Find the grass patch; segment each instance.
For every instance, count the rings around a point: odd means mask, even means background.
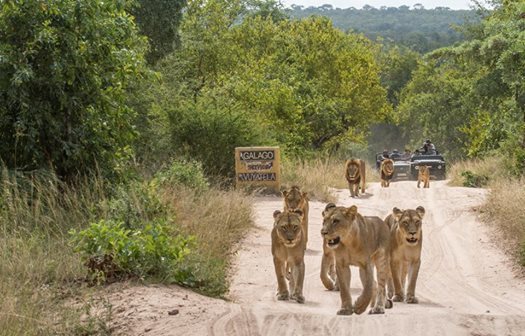
[[[228,271],[233,249],[252,224],[251,199],[236,191],[219,191],[210,187],[194,174],[198,167],[190,163],[181,174],[174,164],[156,180],[136,181],[127,185],[107,186],[102,178],[94,177],[80,181],[73,187],[63,184],[54,175],[43,173],[23,175],[3,170],[0,179],[0,329],[6,335],[110,335],[111,303],[100,304],[98,285],[86,281],[90,278],[86,262],[91,254],[96,255],[97,247],[92,244],[98,235],[107,238],[103,245],[108,254],[133,252],[126,258],[119,259],[118,265],[140,280],[149,282],[180,283],[207,295],[222,296],[228,289]],[[92,228],[83,237],[87,254],[76,253],[70,231],[81,232],[88,228]],[[173,252],[175,258],[170,261],[162,256]],[[177,237],[193,237],[190,244],[185,240],[176,240]],[[179,247],[189,250],[181,254]],[[171,276],[173,268],[177,277]]]
[[[288,188],[294,185],[299,186],[302,191],[308,192],[310,199],[314,199],[323,202],[337,202],[336,197],[330,192],[331,188],[342,189],[348,189],[348,184],[344,176],[345,160],[329,157],[325,158],[319,158],[308,160],[288,160],[282,163],[282,181],[283,188]],[[373,166],[366,162],[366,182],[378,182],[378,175]]]
[[[503,158],[497,155],[495,156],[489,156],[483,159],[473,159],[454,163],[450,168],[447,174],[449,180],[449,184],[454,186],[477,187],[486,187],[498,182],[500,179],[509,178],[509,175],[506,169]]]
[[[525,208],[522,206],[525,202],[525,180],[523,179],[508,179],[506,180],[500,179],[497,184],[492,184],[490,190],[486,204],[482,207],[483,213],[483,220],[490,225],[495,225],[498,233],[506,243],[502,247],[520,259],[521,266],[525,266]]]

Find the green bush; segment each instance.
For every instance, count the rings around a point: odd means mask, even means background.
[[[157,220],[145,224],[143,229],[127,229],[122,222],[111,220],[102,220],[97,223],[93,223],[86,229],[79,232],[71,231],[72,238],[76,251],[81,253],[86,265],[95,276],[102,276],[105,280],[123,278],[131,276],[142,278],[149,276],[167,279],[171,281],[181,282],[184,280],[178,277],[177,267],[190,252],[190,248],[193,238],[174,234],[165,221]]]
[[[168,218],[168,209],[159,198],[157,189],[155,185],[144,182],[135,182],[128,185],[119,186],[116,190],[113,198],[100,206],[106,209],[106,217],[118,222],[123,222],[125,227],[129,229],[143,228],[143,223],[155,220],[158,218]]]
[[[463,186],[468,187],[480,188],[485,186],[487,185],[489,180],[488,176],[478,174],[468,170],[466,170],[461,173],[461,175],[463,178]]]
[[[209,184],[204,174],[202,164],[199,162],[195,161],[175,160],[168,168],[157,173],[155,177],[159,184],[164,186],[169,185],[180,185],[194,189],[198,191],[205,191],[209,189]]]

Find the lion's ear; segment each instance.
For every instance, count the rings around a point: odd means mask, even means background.
[[[422,206],[418,206],[416,209],[416,211],[421,218],[423,218],[425,214],[425,210]]]
[[[352,206],[346,209],[346,214],[351,216],[355,216],[357,213],[357,206],[353,205]]]
[[[396,207],[394,207],[392,211],[393,214],[396,220],[399,220],[401,217],[403,213],[403,211]]]
[[[328,203],[325,208],[322,212],[323,217],[324,216],[327,210],[332,209],[330,208],[334,208],[337,206],[333,203]]]
[[[299,209],[296,209],[292,212],[300,216],[303,216],[303,211]]]
[[[308,193],[307,192],[303,192],[302,194],[303,198],[307,199],[308,201]]]
[[[284,196],[282,197],[286,197],[288,195],[288,191],[286,190],[285,190],[280,193]]]
[[[324,210],[326,211],[332,208],[336,207],[337,206],[333,203],[328,203],[325,208]]]
[[[276,219],[278,215],[282,214],[281,213],[281,211],[279,210],[275,210],[273,214],[274,219]]]

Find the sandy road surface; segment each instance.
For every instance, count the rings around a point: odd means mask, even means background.
[[[507,258],[494,247],[486,228],[476,220],[476,212],[471,209],[484,201],[484,190],[447,187],[445,183],[431,181],[431,189],[416,189],[416,182],[395,182],[388,188],[382,188],[376,183],[370,184],[366,195],[358,199],[351,199],[347,190],[336,191],[339,196],[338,205],[357,205],[362,215],[377,215],[384,218],[393,207],[412,208],[422,205],[427,211],[423,224],[423,256],[416,292],[420,302],[417,306],[397,303],[383,315],[367,315],[336,316],[340,301],[339,293],[325,290],[319,278],[322,248],[320,232],[321,226],[321,213],[325,203],[310,202],[309,245],[305,256],[306,272],[304,288],[305,304],[299,304],[292,301],[276,301],[276,284],[270,247],[270,233],[273,223],[272,212],[282,208],[282,199],[265,197],[256,200],[256,228],[247,238],[238,254],[230,295],[232,303],[200,297],[188,300],[195,303],[190,307],[180,304],[181,314],[175,318],[165,316],[153,319],[128,330],[130,334],[157,335],[398,335],[525,335],[525,282],[512,276]],[[361,290],[357,269],[352,267],[352,298],[356,299]],[[187,294],[173,294],[173,290],[154,288],[152,292],[159,296],[159,290],[165,291],[164,297],[172,296],[171,306],[164,301],[167,310],[179,301],[175,299]],[[143,299],[153,305],[147,293],[143,293]]]

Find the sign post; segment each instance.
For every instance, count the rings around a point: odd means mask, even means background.
[[[272,189],[276,192],[279,192],[280,188],[280,152],[279,147],[236,147],[235,153],[236,186],[239,187],[247,185],[260,185]]]

